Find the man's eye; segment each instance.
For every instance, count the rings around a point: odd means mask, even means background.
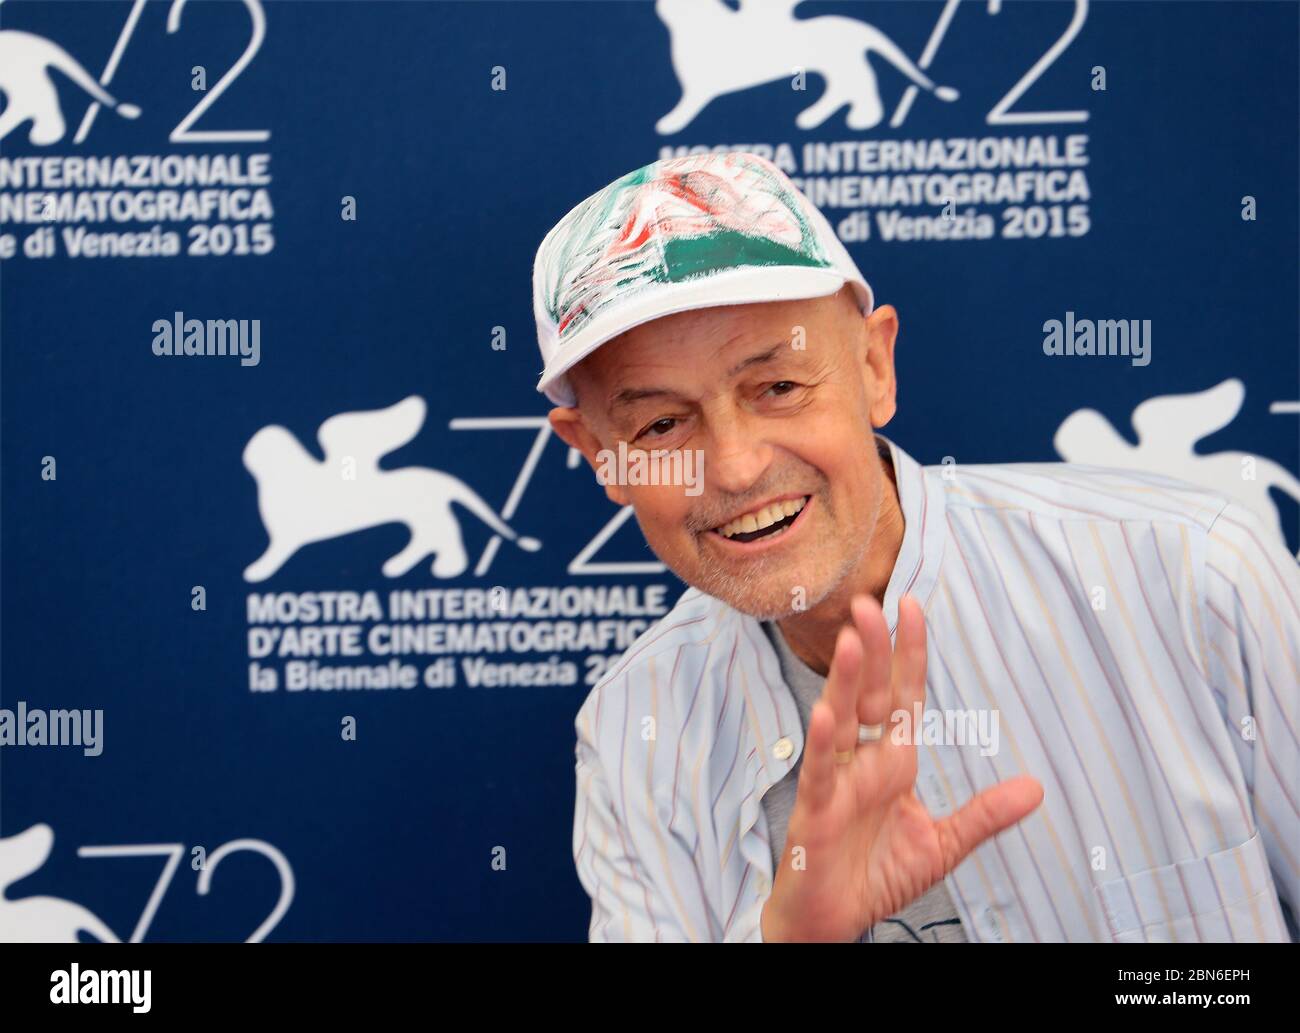
[[[677,422],[674,418],[663,418],[649,425],[638,435],[638,439],[647,436],[653,437],[662,436],[670,432],[675,426]]]
[[[788,394],[798,386],[794,382],[786,381],[780,381],[772,384],[767,390],[774,393],[778,396],[783,396]]]

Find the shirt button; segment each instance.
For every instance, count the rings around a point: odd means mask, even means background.
[[[947,798],[938,776],[931,772],[928,776],[929,798],[928,802],[932,809],[938,810],[947,808]]]
[[[787,759],[793,754],[794,748],[791,739],[787,737],[783,737],[774,744],[772,750],[773,756],[779,760],[783,760]]]

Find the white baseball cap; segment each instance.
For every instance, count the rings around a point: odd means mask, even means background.
[[[576,400],[565,373],[603,344],[637,325],[677,312],[723,305],[823,297],[851,282],[864,316],[873,310],[873,292],[825,217],[772,162],[749,152],[730,152],[663,159],[628,173],[578,204],[547,233],[536,254],[533,275],[534,311],[544,369],[536,388],[558,406],[573,406]]]

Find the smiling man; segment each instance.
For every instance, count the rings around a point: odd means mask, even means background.
[[[702,491],[668,483],[605,483],[610,500],[632,506],[649,547],[690,589],[609,670],[578,712],[574,849],[579,878],[592,899],[591,940],[802,941],[1288,940],[1300,887],[1300,706],[1300,574],[1292,557],[1248,511],[1222,497],[1167,478],[1061,464],[924,468],[877,431],[895,415],[897,313],[881,305],[824,218],[774,165],[752,154],[733,153],[659,161],[622,177],[576,206],[541,242],[534,269],[534,300],[552,427],[597,469],[611,449],[696,453],[703,467]]]

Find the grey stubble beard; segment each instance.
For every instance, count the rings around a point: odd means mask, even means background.
[[[786,600],[778,606],[764,606],[750,601],[757,587],[770,577],[767,558],[762,556],[748,564],[738,573],[725,569],[712,552],[704,548],[700,549],[701,562],[697,579],[691,586],[760,621],[778,622],[813,609],[830,596],[859,565],[874,536],[884,499],[884,485],[880,484],[870,525],[866,534],[854,535],[852,528],[844,528],[843,533],[852,537],[857,544],[829,584],[814,596],[808,594],[801,609],[795,610],[795,588],[806,588],[793,573],[786,589]],[[820,553],[834,544],[826,540],[837,534],[834,518],[835,514],[828,492],[823,496],[816,496],[819,506],[825,508],[827,518],[823,523],[822,537],[806,547]]]

